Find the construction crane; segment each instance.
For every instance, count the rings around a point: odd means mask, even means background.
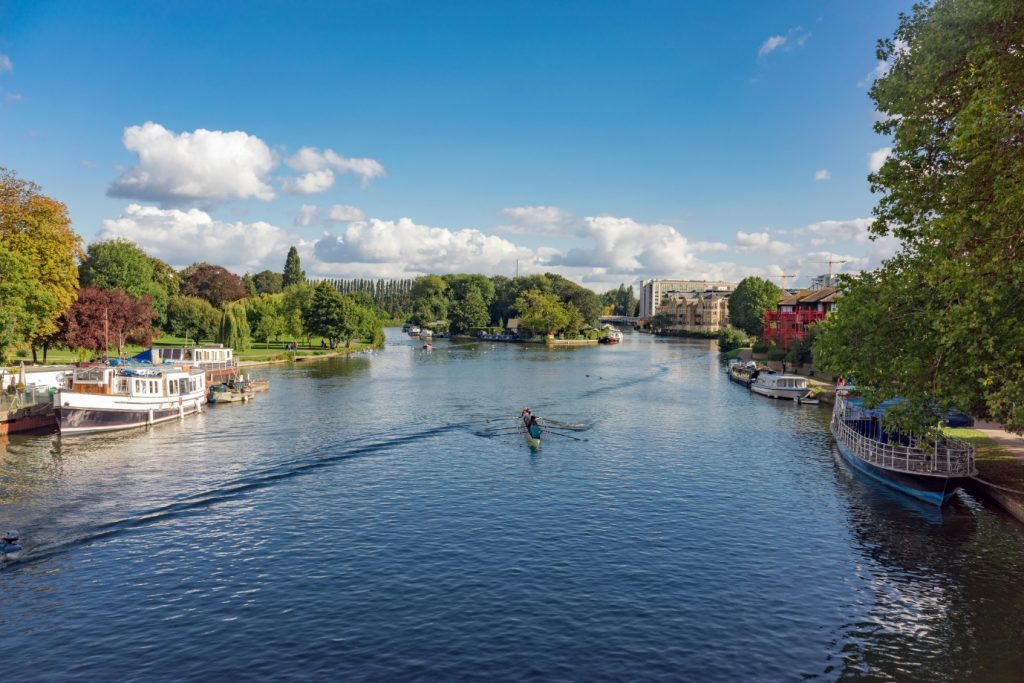
[[[798,275],[790,274],[782,274],[778,275],[770,275],[766,277],[780,279],[780,285],[782,290],[786,292],[786,281],[790,278],[794,278]]]
[[[832,280],[833,269],[833,265],[842,264],[849,262],[845,259],[833,259],[831,254],[829,254],[829,259],[826,261],[810,261],[807,263],[827,263],[829,268],[828,271],[828,285],[826,286],[831,286]]]

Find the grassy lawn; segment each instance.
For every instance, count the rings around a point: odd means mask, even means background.
[[[368,348],[367,344],[356,343],[349,348],[341,346],[333,350],[321,348],[321,338],[313,337],[309,346],[305,338],[297,339],[285,338],[267,343],[254,343],[252,349],[234,354],[239,361],[256,361],[287,360],[294,356],[314,356],[353,352]],[[46,364],[67,364],[90,359],[91,354],[82,357],[74,350],[52,348],[47,352]],[[203,340],[199,342],[190,338],[187,345],[184,338],[169,336],[163,336],[154,340],[153,347],[169,347],[205,344],[213,344],[213,340]],[[147,347],[127,345],[124,350],[125,355],[129,357],[146,350]],[[297,351],[289,351],[286,346],[293,341],[299,345]],[[31,355],[26,358],[14,358],[14,365],[23,360],[27,363],[31,362]],[[116,356],[116,349],[111,349],[111,356]],[[41,352],[38,359],[42,362]]]
[[[1018,490],[1024,490],[1024,461],[1003,449],[997,442],[972,428],[945,428],[944,433],[971,443],[976,448],[976,465],[978,469],[980,478],[999,485]]]

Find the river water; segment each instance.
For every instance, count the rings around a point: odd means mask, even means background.
[[[728,382],[712,344],[628,334],[619,346],[555,350],[520,345],[436,343],[433,352],[391,329],[385,351],[260,369],[272,389],[248,404],[211,405],[204,414],[146,430],[76,437],[10,437],[0,455],[0,524],[22,531],[27,556],[0,570],[0,641],[5,675],[24,680],[202,680],[247,679],[364,681],[547,681],[1022,680],[1024,670],[1024,528],[963,494],[943,511],[921,505],[852,474],[839,459],[827,428],[829,409],[767,400]],[[532,452],[520,434],[501,434],[523,406],[581,430],[547,435],[539,452]]]

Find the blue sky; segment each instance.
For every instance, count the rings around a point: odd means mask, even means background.
[[[122,235],[177,267],[205,259],[240,272],[282,268],[288,245],[298,245],[308,274],[337,277],[406,277],[426,272],[514,273],[556,271],[598,290],[651,277],[738,279],[748,274],[798,274],[801,285],[828,267],[817,262],[836,254],[846,271],[872,267],[897,247],[891,239],[869,242],[865,232],[875,202],[866,179],[870,164],[884,157],[888,141],[876,135],[868,87],[879,66],[873,52],[877,39],[890,35],[910,2],[632,2],[32,3],[0,2],[0,161],[68,205],[76,229],[88,242]]]

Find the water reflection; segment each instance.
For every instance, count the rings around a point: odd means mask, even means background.
[[[962,492],[943,508],[929,505],[867,480],[850,470],[837,451],[833,451],[837,488],[846,505],[848,526],[858,551],[856,595],[864,611],[860,617],[836,631],[825,672],[840,672],[844,678],[950,680],[977,679],[980,651],[997,655],[984,664],[996,677],[988,680],[1013,680],[1009,672],[1020,666],[1019,658],[1002,656],[1003,648],[1017,649],[1024,624],[1024,591],[1007,594],[997,587],[1006,568],[1015,573],[1024,569],[1021,559],[1024,546],[1019,535],[1005,535],[1005,518],[984,509]],[[979,603],[1009,602],[1010,620],[995,627],[989,610],[978,611]],[[1014,566],[1010,568],[991,563],[998,557]],[[987,632],[987,641],[979,644],[978,635]]]

